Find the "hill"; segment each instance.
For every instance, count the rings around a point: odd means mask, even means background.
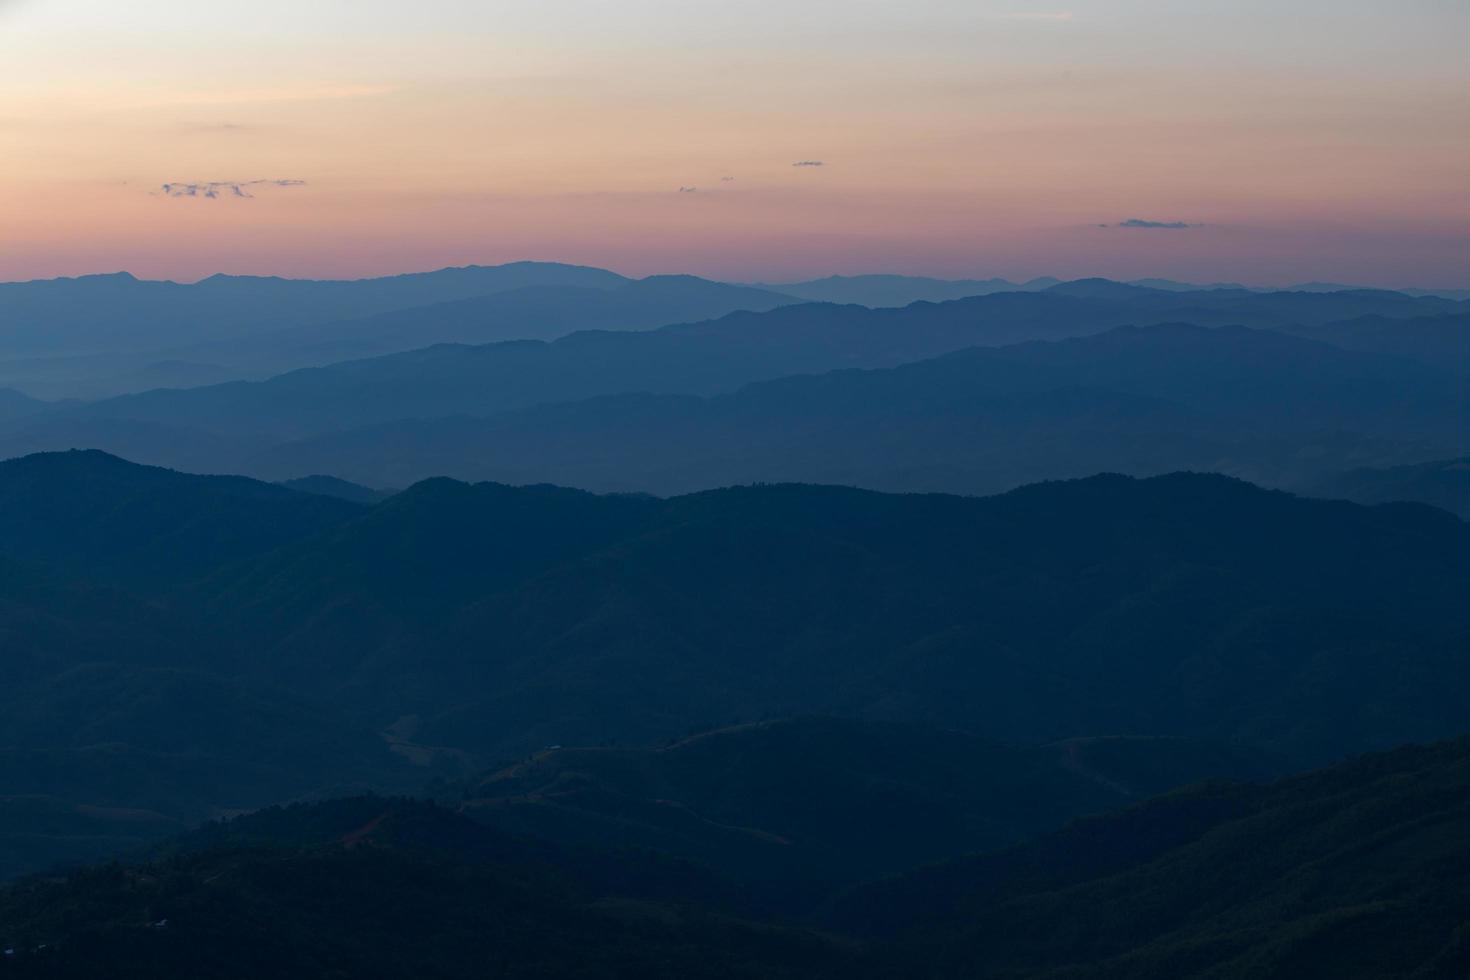
[[[57,406],[38,419],[11,422],[0,428],[0,454],[84,446],[123,450],[148,461],[188,467],[188,455],[173,448],[193,443],[213,465],[233,448],[236,471],[252,453],[283,441],[390,422],[457,415],[479,416],[606,395],[638,393],[710,396],[781,376],[854,368],[887,368],[968,348],[1077,337],[1128,325],[1188,322],[1199,325],[1314,329],[1346,311],[1408,317],[1440,312],[1446,301],[1393,294],[1280,294],[1222,290],[1181,293],[1097,281],[1061,285],[1041,292],[1001,293],[950,302],[881,310],[808,304],[647,331],[583,331],[549,343],[522,341],[473,346],[448,345],[288,372],[265,380],[146,392],[91,404]]]
[[[738,885],[769,910],[804,911],[839,888],[962,853],[989,850],[1056,828],[1082,814],[1100,812],[1178,785],[1216,778],[1250,778],[1271,772],[1269,760],[1238,746],[1173,739],[1081,740],[1046,746],[1006,744],[922,726],[810,717],[737,726],[677,740],[662,748],[553,748],[473,782],[451,800],[476,821],[518,834],[586,847],[631,848],[676,856]]]
[[[1463,742],[1396,750],[1270,784],[1219,783],[1183,790],[995,852],[964,857],[858,887],[833,903],[818,920],[763,914],[746,906],[740,892],[694,866],[646,851],[581,847],[513,836],[436,805],[368,796],[267,810],[176,839],[151,863],[113,864],[0,888],[1,976],[233,977],[402,976],[542,976],[1042,978],[1189,980],[1224,977],[1452,978],[1470,967],[1462,929],[1470,904],[1464,824],[1470,804],[1470,746]]]
[[[151,865],[100,868],[57,880],[39,880],[0,891],[0,939],[12,952],[0,960],[0,976],[161,978],[318,977],[507,977],[796,978],[849,958],[837,944],[813,933],[741,919],[706,899],[709,888],[686,869],[644,859],[531,848],[430,805],[359,797],[314,807],[267,811],[209,831],[181,844],[178,855]]]
[[[370,507],[240,479],[191,477],[82,452],[0,467],[9,534],[0,537],[8,584],[0,611],[10,671],[0,701],[0,747],[15,748],[10,794],[49,797],[63,805],[142,808],[174,821],[338,788],[409,787],[506,764],[549,745],[642,747],[734,721],[808,714],[927,725],[1025,744],[1118,735],[1233,742],[1298,765],[1470,728],[1470,677],[1459,656],[1470,633],[1470,529],[1445,512],[1407,505],[1371,507],[1296,498],[1216,476],[1106,477],[1039,485],[996,498],[888,495],[833,487],[786,485],[734,488],[668,499],[429,480]],[[665,797],[742,820],[687,787]],[[604,774],[593,774],[631,806],[645,796]]]
[[[47,398],[98,397],[164,385],[199,385],[256,375],[261,368],[247,357],[251,337],[271,337],[287,329],[533,287],[591,290],[612,289],[628,281],[605,270],[551,263],[521,262],[491,267],[476,266],[352,281],[296,280],[271,277],[217,275],[193,284],[139,280],[127,273],[16,283],[0,283],[0,308],[6,312],[0,328],[0,382]]]
[[[79,578],[104,580],[127,585],[180,583],[228,563],[263,552],[339,522],[356,513],[356,508],[345,502],[297,492],[239,477],[187,475],[157,468],[139,466],[97,451],[34,454],[0,463],[0,550],[14,558],[45,564]]]
[[[1465,374],[1470,373],[1470,315],[1447,313],[1436,316],[1401,319],[1383,316],[1362,316],[1344,321],[1312,326],[1292,327],[1292,332],[1324,341],[1343,348],[1417,361]]]
[[[5,388],[0,390],[0,422],[7,422],[36,415],[46,410],[49,406],[44,402],[39,401],[12,389]]]
[[[319,474],[313,474],[308,476],[282,481],[282,485],[293,490],[346,500],[353,503],[368,504],[378,503],[392,495],[391,491],[380,490],[352,483],[335,477]]]
[[[140,280],[126,273],[0,284],[0,304],[8,315],[0,349],[6,357],[159,350],[276,327],[370,314],[539,285],[610,289],[628,281],[604,270],[553,263],[522,262],[490,267],[475,266],[352,281],[296,280],[271,277],[217,275],[193,284]]]
[[[1461,829],[1470,813],[1470,745],[1460,742],[1425,748],[1408,748],[1262,787],[1226,786],[1175,794],[1110,817],[1084,821],[1056,835],[995,855],[965,859],[874,886],[848,899],[841,917],[847,929],[899,938],[863,976],[947,978],[1070,977],[1189,980],[1208,977],[1454,977],[1470,969],[1462,928],[1470,907],[1470,859]]]
[[[202,348],[195,356],[247,365],[252,376],[344,360],[417,349],[436,344],[478,345],[509,340],[550,340],[582,330],[648,330],[671,324],[715,319],[740,310],[763,311],[798,302],[796,298],[761,289],[723,284],[688,276],[655,276],[608,286],[539,285],[380,313],[364,318],[307,325],[260,334],[224,346]]]
[[[1470,459],[1458,458],[1404,466],[1379,468],[1360,468],[1322,478],[1311,485],[1310,491],[1320,496],[1346,499],[1369,504],[1396,501],[1413,501],[1437,506],[1470,520]]]
[[[834,276],[803,282],[758,286],[812,302],[854,304],[869,307],[902,307],[917,302],[940,302],[1000,292],[1017,291],[1037,287],[1015,284],[1000,278],[981,280],[945,280],[926,277],[875,274],[852,276]],[[1055,284],[1056,280],[1045,280],[1044,285]]]
[[[416,418],[285,443],[253,457],[250,470],[273,478],[325,470],[367,483],[403,486],[433,474],[516,483],[551,482],[601,491],[688,492],[750,481],[838,483],[892,491],[998,492],[1041,480],[1085,476],[1105,469],[1146,476],[1183,469],[1224,472],[1275,485],[1298,485],[1332,469],[1461,449],[1470,428],[1470,397],[1461,378],[1410,362],[1355,352],[1271,331],[1172,325],[1118,330],[1059,342],[974,349],[894,368],[782,378],[710,398],[628,393],[483,417]]]

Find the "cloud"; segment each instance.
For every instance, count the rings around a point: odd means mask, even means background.
[[[792,164],[793,167],[803,168],[808,167],[821,167],[825,166],[824,161],[816,160],[802,160]]]
[[[679,193],[696,193],[699,188],[692,186],[679,186]]]
[[[725,176],[721,178],[721,182],[733,182],[737,179],[732,176]]]
[[[174,182],[164,183],[159,187],[163,196],[174,198],[196,198],[217,199],[223,196],[239,198],[254,198],[251,188],[266,187],[279,187],[284,188],[305,186],[307,181],[298,179],[259,179],[246,181]]]
[[[1197,225],[1181,221],[1162,221],[1134,218],[1130,218],[1114,225],[1100,224],[1099,227],[1113,227],[1135,229],[1163,229],[1174,230],[1198,227]]]

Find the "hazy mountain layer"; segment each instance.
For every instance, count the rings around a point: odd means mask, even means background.
[[[259,454],[241,467],[271,478],[326,471],[373,485],[404,486],[431,475],[520,483],[551,482],[601,491],[681,493],[752,481],[838,483],[885,490],[993,493],[1045,479],[1071,478],[1109,470],[1144,476],[1183,469],[1224,472],[1275,485],[1297,485],[1330,471],[1368,462],[1415,460],[1470,448],[1470,387],[1462,377],[1411,362],[1354,352],[1270,331],[1171,325],[1118,331],[1055,343],[971,350],[891,369],[793,377],[756,384],[713,398],[643,394],[610,396],[492,416],[406,420],[288,443]]]

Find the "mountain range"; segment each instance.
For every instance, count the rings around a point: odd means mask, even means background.
[[[1470,897],[1464,825],[1470,803],[1470,748],[1464,741],[1398,750],[1271,783],[1219,783],[1183,790],[1108,815],[1086,818],[1027,842],[874,881],[807,913],[761,911],[711,870],[658,851],[584,847],[508,834],[479,820],[476,810],[373,797],[272,809],[177,838],[152,859],[45,878],[0,891],[0,940],[8,944],[0,975],[20,977],[317,977],[328,971],[368,978],[417,974],[449,978],[545,976],[927,978],[1097,977],[1120,980],[1204,980],[1223,976],[1376,978],[1402,976],[1449,980],[1470,967],[1462,928]],[[813,824],[839,842],[844,823],[817,813]],[[900,741],[893,748],[922,771],[926,764]]]
[[[675,493],[755,479],[845,482],[882,489],[993,493],[1039,479],[1079,476],[1109,468],[1144,476],[1182,468],[1219,470],[1275,486],[1303,487],[1347,469],[1416,463],[1470,452],[1461,436],[1465,319],[1455,303],[1388,293],[1255,293],[1238,290],[1180,292],[1093,281],[898,309],[800,305],[651,330],[581,331],[556,340],[450,345],[296,371],[262,381],[159,390],[89,403],[42,404],[13,394],[0,421],[0,455],[92,446],[175,468],[291,479],[324,473],[372,486],[400,487],[433,475],[518,482],[544,480],[593,489]],[[1085,370],[1076,360],[1083,351],[1109,367]],[[956,353],[976,347],[1007,348],[992,355]],[[602,294],[649,288],[647,279]],[[904,411],[884,411],[887,397],[899,398]]]
[[[372,506],[242,479],[187,476],[85,451],[1,463],[7,654],[0,731],[11,796],[76,806],[148,811],[160,826],[315,792],[373,786],[405,789],[513,760],[547,745],[642,744],[743,720],[810,714],[939,725],[984,738],[1038,743],[1111,734],[1230,741],[1295,765],[1460,731],[1470,682],[1457,656],[1470,632],[1462,598],[1470,579],[1467,526],[1441,510],[1407,505],[1372,507],[1295,498],[1217,476],[1178,474],[1144,481],[1115,476],[1035,486],[994,498],[879,494],[835,487],[770,484],[661,499],[431,479]],[[52,851],[29,843],[10,854],[15,863],[71,853],[63,840]]]
[[[1038,480],[1077,477],[1108,470],[1148,476],[1183,469],[1223,472],[1278,486],[1297,486],[1326,472],[1362,464],[1430,458],[1466,448],[1470,403],[1465,378],[1427,365],[1358,353],[1272,331],[1171,325],[1131,328],[1058,342],[972,349],[887,369],[838,371],[755,383],[711,398],[665,394],[612,395],[480,417],[412,418],[282,443],[238,465],[256,474],[277,479],[325,470],[373,486],[404,486],[434,474],[514,483],[551,482],[602,491],[682,493],[756,480],[837,483],[885,490],[995,493]]]

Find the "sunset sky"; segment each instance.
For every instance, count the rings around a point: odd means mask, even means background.
[[[186,281],[217,272],[347,277],[528,258],[590,263],[630,274],[688,272],[720,278],[776,280],[871,270],[951,276],[1161,276],[1274,284],[1314,279],[1403,286],[1470,286],[1470,4],[1462,0],[1073,0],[1053,5],[977,0],[617,0],[417,0],[255,0],[241,5],[149,0],[0,0],[0,281],[115,270]]]

